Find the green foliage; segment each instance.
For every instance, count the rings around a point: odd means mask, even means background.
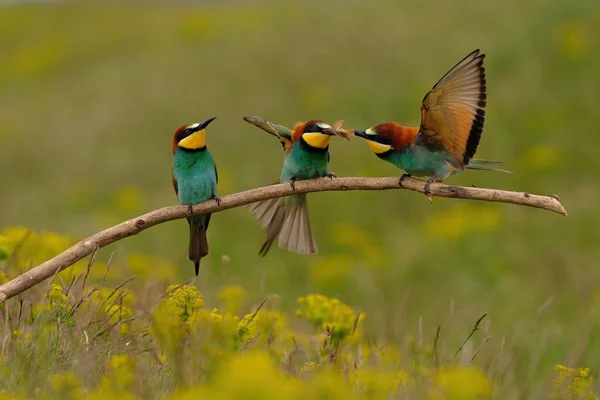
[[[406,336],[402,345],[383,338],[362,333],[370,317],[338,299],[315,293],[299,297],[295,317],[281,310],[279,296],[271,295],[258,304],[248,306],[246,290],[241,285],[222,285],[209,300],[193,285],[173,285],[144,292],[144,297],[135,296],[129,287],[133,282],[115,283],[115,289],[105,286],[106,273],[98,279],[86,269],[67,285],[56,280],[44,290],[41,285],[26,293],[22,302],[9,301],[2,309],[6,328],[0,334],[3,345],[0,357],[1,390],[27,398],[39,392],[42,398],[157,398],[182,399],[204,397],[219,399],[253,398],[260,399],[348,398],[355,399],[421,398],[426,399],[490,399],[513,388],[493,376],[490,361],[479,362],[472,337],[464,342],[458,360],[439,347],[454,341],[452,336],[438,335],[433,341]],[[573,368],[557,365],[552,384],[539,390],[558,399],[594,398],[595,378],[589,368]],[[19,265],[28,254],[17,254],[10,262]],[[59,243],[67,239],[54,235]],[[37,233],[31,232],[29,236],[35,240]],[[21,231],[10,228],[8,233]]]

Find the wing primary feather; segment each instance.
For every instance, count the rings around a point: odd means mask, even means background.
[[[442,145],[451,155],[453,159],[451,163],[459,169],[463,168],[475,154],[482,135],[485,119],[485,113],[483,109],[487,104],[487,88],[485,70],[483,63],[485,56],[476,49],[458,63],[443,76],[424,97],[421,110],[422,116],[420,129],[414,144],[429,147]]]
[[[478,109],[472,125],[466,145],[466,149],[463,156],[463,165],[467,165],[473,156],[474,156],[480,141],[483,130],[484,121],[485,115],[485,111],[481,109]]]

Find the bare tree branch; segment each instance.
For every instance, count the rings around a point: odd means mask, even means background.
[[[155,225],[190,216],[187,206],[178,205],[158,209],[99,232],[79,242],[55,257],[37,266],[8,282],[0,286],[0,303],[19,294],[72,265],[93,252],[97,248],[101,248],[122,239],[136,234]],[[398,185],[398,178],[326,178],[295,182],[295,190],[288,184],[278,184],[254,189],[229,195],[222,197],[220,207],[213,199],[193,206],[193,214],[214,213],[268,199],[299,193],[327,191],[405,189],[423,193],[425,182],[407,177],[402,183],[402,187]],[[454,198],[471,199],[516,204],[544,209],[564,215],[568,215],[557,196],[542,196],[525,193],[482,188],[452,186],[441,184],[432,184],[430,190],[432,196]]]

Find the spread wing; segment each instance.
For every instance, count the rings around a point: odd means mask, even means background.
[[[414,144],[432,148],[444,147],[452,156],[450,161],[455,167],[462,169],[475,154],[483,129],[487,94],[485,72],[483,65],[485,54],[479,54],[479,50],[475,50],[461,61],[448,72],[441,79],[423,99],[421,110],[421,125]]]
[[[292,130],[282,125],[278,125],[273,123],[269,121],[264,118],[256,116],[244,116],[243,119],[247,122],[256,126],[268,133],[278,138],[283,147],[285,154],[289,152],[292,146]]]

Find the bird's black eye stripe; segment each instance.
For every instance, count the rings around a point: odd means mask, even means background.
[[[377,135],[372,135],[372,140],[381,144],[387,145],[391,145],[392,143],[391,139],[383,136]]]
[[[321,130],[322,129],[315,124],[310,124],[312,125],[307,126],[304,131],[306,133],[320,132]]]
[[[177,140],[178,142],[191,135],[192,134],[192,130],[188,128],[187,128],[178,133],[177,138]]]

